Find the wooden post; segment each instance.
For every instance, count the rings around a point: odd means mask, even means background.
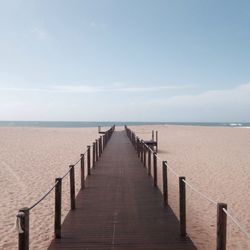
[[[226,243],[227,225],[227,216],[223,209],[227,209],[227,204],[223,203],[218,203],[217,206],[217,245],[216,249],[219,250],[226,250]]]
[[[100,159],[101,154],[100,143],[100,138],[98,138],[97,142],[98,140],[98,156]]]
[[[88,175],[91,175],[91,167],[90,152],[90,146],[87,146],[87,161]]]
[[[154,130],[152,130],[152,141],[154,141]]]
[[[105,149],[106,145],[106,132],[104,135],[104,139],[103,137],[104,141],[103,146]]]
[[[70,195],[71,205],[71,209],[74,210],[75,208],[75,178],[74,169],[74,165],[71,165],[69,166],[70,170]]]
[[[140,150],[139,139],[138,136],[136,142],[137,140],[137,147],[136,145],[137,151],[138,158],[140,155]]]
[[[181,236],[186,236],[186,190],[185,183],[182,181],[185,180],[185,177],[181,176],[180,178],[179,176],[179,200],[180,218],[180,232]]]
[[[101,145],[102,143],[102,153],[104,150],[104,136],[102,136]]]
[[[100,158],[102,153],[101,142],[101,136],[98,140],[99,144],[99,156]]]
[[[85,187],[85,166],[84,162],[86,161],[84,161],[85,155],[83,154],[80,155],[81,159],[81,163],[80,161],[81,167],[81,189],[84,189]]]
[[[98,147],[98,142],[97,138],[95,143],[96,155],[96,160],[97,162],[99,158]]]
[[[167,205],[168,205],[168,185],[167,170],[167,161],[163,161],[162,164],[163,181],[163,192],[164,204]]]
[[[154,152],[153,155],[153,159],[154,173],[154,186],[157,187],[157,159],[156,152]]]
[[[18,215],[20,220],[20,224],[23,231],[23,233],[19,233],[18,239],[19,237],[18,244],[18,249],[21,250],[29,250],[29,208],[25,207],[19,210],[20,215]]]
[[[141,161],[143,164],[143,156],[144,152],[143,141],[141,139]]]
[[[151,175],[151,151],[149,147],[148,150],[148,175]]]
[[[140,147],[141,155],[140,153],[141,161],[142,163],[143,161],[143,143],[141,139],[140,143]]]
[[[93,143],[92,154],[92,167],[95,167],[95,151],[96,153],[95,147],[95,143]]]
[[[143,160],[145,168],[146,166],[146,156],[147,150],[145,149],[147,149],[145,144],[143,144],[144,151],[143,149],[144,155],[144,159]]]
[[[57,183],[55,187],[55,209],[54,226],[54,234],[56,239],[61,238],[61,210],[62,192],[62,178],[57,178],[56,177],[55,182],[57,182]]]
[[[158,154],[158,131],[156,131],[156,151]]]
[[[105,134],[102,136],[103,138],[102,142],[103,146],[103,150],[104,152],[105,144]]]

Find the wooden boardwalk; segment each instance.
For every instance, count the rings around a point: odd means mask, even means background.
[[[190,239],[181,237],[179,231],[179,223],[177,219],[170,208],[165,208],[162,201],[162,196],[159,190],[153,187],[152,179],[148,176],[134,149],[126,135],[125,131],[116,131],[113,135],[101,157],[92,171],[92,175],[87,178],[85,190],[80,191],[76,199],[76,210],[71,210],[67,216],[62,226],[62,239],[54,239],[48,249],[50,250],[59,249],[143,249],[196,249]]]

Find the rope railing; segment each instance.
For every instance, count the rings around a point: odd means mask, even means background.
[[[69,169],[61,178],[62,180],[70,173],[71,169],[70,167]]]
[[[211,203],[215,205],[216,205],[218,204],[219,203],[210,198],[206,195],[204,194],[194,187],[189,183],[185,180],[182,181],[192,190],[196,193],[198,194],[206,200]]]
[[[233,221],[236,226],[237,224],[237,226],[243,234],[246,234],[244,235],[248,238],[246,239],[250,239],[250,235],[244,227],[239,223],[237,219],[232,216],[226,209],[223,209],[224,213],[226,213],[227,216]]]
[[[53,190],[56,186],[58,182],[57,181],[49,191],[46,192],[48,193],[46,193],[35,203],[30,207],[28,209],[29,211],[36,207],[39,203],[43,201]]]
[[[81,178],[81,189],[85,189],[85,155],[87,155],[86,159],[87,161],[87,176],[91,174],[91,168],[95,167],[96,163],[103,152],[115,129],[115,125],[108,130],[101,133],[104,134],[94,141],[93,145],[87,146],[87,150],[82,154],[81,154],[79,159],[73,164],[69,166],[69,170],[61,177],[55,179],[55,184],[37,201],[33,205],[29,207],[25,207],[19,210],[16,216],[16,229],[18,233],[18,250],[29,250],[29,215],[30,211],[43,201],[55,188],[55,208],[54,221],[55,219],[54,228],[54,234],[55,238],[61,238],[61,216],[62,186],[62,181],[68,174],[70,177],[70,192],[71,210],[76,209],[75,200],[75,174],[74,167],[80,162]],[[91,148],[92,150],[92,167],[91,164]]]
[[[250,235],[244,227],[240,224],[238,220],[229,213],[227,209],[227,204],[223,203],[219,203],[194,187],[190,182],[186,181],[185,177],[179,175],[174,169],[170,167],[168,163],[160,158],[154,149],[154,148],[149,146],[125,125],[125,129],[130,140],[134,146],[137,152],[138,156],[141,160],[144,166],[148,168],[149,175],[151,175],[151,156],[153,153],[153,165],[154,171],[153,176],[154,182],[154,186],[158,188],[157,181],[157,161],[162,161],[163,193],[163,197],[165,205],[168,205],[168,186],[167,169],[179,179],[179,190],[180,224],[180,232],[182,236],[186,236],[186,186],[196,193],[205,200],[217,206],[217,250],[226,250],[227,219],[227,215],[234,223],[246,237],[248,239],[250,239]],[[148,159],[146,162],[146,154],[148,154]]]

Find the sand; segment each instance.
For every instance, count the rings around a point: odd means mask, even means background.
[[[168,162],[172,168],[182,175],[199,190],[215,200],[227,203],[229,211],[250,231],[250,215],[249,211],[250,195],[250,186],[248,178],[250,174],[250,129],[217,127],[162,126],[144,126],[130,127],[146,140],[150,138],[152,129],[159,130],[159,156]],[[96,128],[0,128],[0,165],[0,201],[0,249],[17,249],[17,234],[13,229],[14,219],[19,208],[32,205],[39,198],[54,184],[54,179],[63,175],[68,169],[68,165],[78,161],[80,153],[85,151],[87,145],[91,143],[98,136]],[[189,235],[199,249],[215,249],[216,221],[216,206],[203,199],[187,188],[187,230]],[[46,249],[53,237],[54,192],[30,212],[30,249]],[[250,249],[250,243],[228,218],[228,249]],[[178,181],[176,177],[169,173],[169,197],[170,205],[178,217]],[[68,177],[63,183],[63,217],[68,213],[69,207]],[[77,191],[79,189],[79,164],[76,170]],[[161,171],[158,171],[159,184],[161,188]]]
[[[68,171],[68,166],[76,162],[82,153],[86,150],[86,146],[91,143],[98,137],[97,128],[76,128],[72,129],[64,128],[0,128],[0,166],[0,201],[0,249],[17,249],[17,233],[13,228],[16,212],[23,207],[29,207],[41,197],[48,189],[54,185],[54,181],[56,177],[61,177],[64,173]],[[47,198],[30,212],[30,249],[46,249],[53,237],[53,230],[54,222],[53,218],[54,212],[54,191]],[[63,182],[62,213],[64,218],[70,207],[68,176]],[[79,190],[79,163],[76,168],[76,176],[77,190]]]
[[[213,199],[218,202],[224,202],[228,204],[228,211],[239,220],[244,227],[250,232],[250,214],[249,210],[250,202],[250,156],[249,152],[250,146],[250,129],[242,128],[216,127],[171,126],[163,125],[159,126],[129,127],[140,137],[146,139],[151,139],[151,129],[158,130],[159,136],[159,155],[161,159],[168,161],[169,165],[180,175],[185,176],[187,180],[196,188]],[[216,206],[202,198],[187,187],[187,232],[195,244],[200,249],[215,249],[216,237]],[[250,242],[228,218],[228,249],[250,249]],[[169,202],[176,215],[178,216],[178,180],[174,175],[169,172]],[[162,190],[162,181],[161,170],[158,174],[159,185]]]

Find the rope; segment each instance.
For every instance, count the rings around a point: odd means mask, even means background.
[[[222,209],[227,216],[236,224],[242,233],[244,233],[247,238],[250,239],[250,235],[242,225],[240,225],[238,221],[224,208]]]
[[[49,195],[56,186],[58,183],[58,181],[56,181],[53,187],[45,194],[35,203],[30,207],[29,206],[28,210],[32,210],[34,208]],[[16,221],[15,226],[16,230],[20,233],[23,233],[23,230],[21,226],[21,217],[25,215],[24,214],[23,212],[18,212],[18,214],[16,216]],[[72,165],[73,166],[77,165],[81,160],[84,155],[85,155],[89,148],[87,148],[87,149],[81,156],[79,160]],[[66,174],[60,179],[64,179],[70,172],[71,168],[66,172]],[[114,128],[114,125],[112,128],[108,130],[108,132],[111,131],[113,132]],[[90,148],[94,146],[92,145],[91,145]]]
[[[186,181],[185,180],[181,180],[188,186],[190,187],[188,188],[190,188],[201,196],[208,201],[216,205],[217,205],[217,202],[213,200],[204,194],[199,191]]]
[[[142,141],[147,148],[153,153],[156,153],[151,149],[153,148],[151,148],[143,141]]]
[[[204,194],[202,193],[186,181],[184,180],[182,181],[190,188],[202,197],[208,201],[216,205],[217,205],[217,202],[213,200]],[[150,151],[151,149],[151,152],[155,153],[156,156],[158,160],[163,161],[149,146],[142,140],[142,142]],[[180,175],[176,172],[170,167],[165,163],[169,170],[170,170],[178,179]]]
[[[71,168],[64,174],[66,175],[63,175],[62,180],[70,173]]]
[[[234,218],[224,207],[223,209],[224,213],[235,223],[240,230],[247,238],[248,239],[250,239],[250,233],[248,233],[246,229],[238,222],[236,218]],[[217,205],[217,202],[210,198],[206,195],[201,192],[195,188],[189,183],[186,180],[182,180],[187,186],[198,194],[206,200],[215,205]],[[172,173],[177,177],[179,177],[179,176],[173,169],[168,166],[166,162],[165,163],[165,164]],[[155,153],[143,140],[142,141],[147,148],[153,153]],[[163,160],[156,154],[155,154],[158,160]]]
[[[178,179],[180,175],[176,172],[166,163],[165,163],[169,170],[170,170]],[[156,153],[151,149],[153,148],[151,148],[143,141],[142,141],[147,148],[153,153]],[[163,161],[158,155],[159,154],[155,154],[158,160]]]
[[[81,160],[83,156],[81,156],[80,159],[73,164],[72,165],[76,166]],[[84,154],[83,153],[83,155],[84,155]]]
[[[40,199],[33,205],[28,209],[30,210],[32,209],[36,206],[50,194],[57,184],[59,182],[56,182],[54,186]],[[61,179],[63,180],[69,173],[71,169],[72,168],[70,168]],[[72,165],[74,166],[78,164],[81,160],[83,156],[81,156],[79,160],[74,164]],[[88,150],[87,148],[87,150],[81,155],[85,155]]]
[[[31,210],[35,207],[43,200],[49,195],[56,186],[58,182],[58,180],[53,187],[41,198],[33,205],[27,210]]]
[[[170,167],[169,166],[165,161],[165,164],[170,171],[178,178],[181,176]]]

